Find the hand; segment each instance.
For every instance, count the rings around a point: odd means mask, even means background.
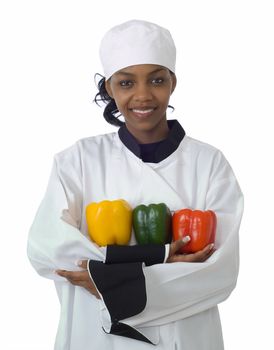
[[[177,253],[181,247],[185,245],[189,242],[190,238],[189,235],[182,240],[178,240],[174,242],[171,243],[170,248],[169,256],[166,262],[168,263],[179,262],[203,262],[207,260],[215,251],[214,246],[213,244],[210,244],[203,249],[195,253],[189,254],[183,254]]]
[[[76,286],[80,286],[86,289],[98,299],[100,299],[100,296],[96,288],[94,283],[92,281],[87,270],[87,260],[83,260],[78,262],[78,266],[86,270],[82,271],[74,271],[58,270],[54,271],[60,276],[65,278],[72,284]]]

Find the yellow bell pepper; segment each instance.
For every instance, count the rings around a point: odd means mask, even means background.
[[[89,235],[92,240],[100,246],[113,245],[111,244],[126,245],[129,241],[131,236],[132,224],[132,209],[128,203],[122,199],[112,201],[106,200],[97,203],[93,202],[86,207],[86,217]]]

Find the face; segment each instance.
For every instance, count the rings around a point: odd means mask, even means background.
[[[168,132],[168,128],[166,118],[166,111],[169,101],[170,96],[175,88],[176,84],[176,77],[167,68],[157,65],[144,64],[127,67],[113,74],[111,78],[106,83],[106,88],[110,96],[114,99],[119,110],[124,117],[128,129],[140,142],[145,143],[156,142],[165,138]]]

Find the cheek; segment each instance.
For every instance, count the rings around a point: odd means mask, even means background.
[[[128,99],[124,95],[122,96],[118,94],[114,95],[113,97],[119,110],[124,109],[127,103]]]
[[[168,93],[164,93],[158,96],[158,100],[162,102],[160,103],[163,105],[168,105],[170,97],[170,94]]]

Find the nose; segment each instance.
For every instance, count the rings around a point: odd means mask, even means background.
[[[142,102],[151,101],[152,99],[152,93],[149,86],[147,84],[143,83],[142,84],[138,84],[135,89],[134,98],[135,101],[138,102]]]

